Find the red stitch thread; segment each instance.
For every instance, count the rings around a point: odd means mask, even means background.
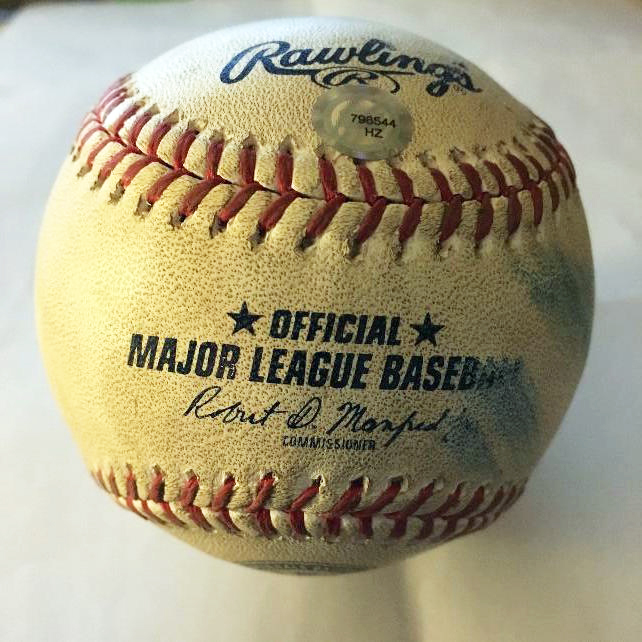
[[[254,176],[256,160],[256,152],[254,147],[243,147],[240,152],[239,157],[239,171],[242,184],[247,185],[254,183]]]
[[[341,525],[341,517],[345,514],[350,512],[359,504],[363,490],[363,481],[361,478],[352,481],[349,487],[331,509],[322,515],[327,535],[331,537],[339,536]]]
[[[437,186],[440,193],[441,200],[445,202],[449,202],[453,199],[453,195],[450,189],[448,181],[444,174],[436,168],[430,168],[430,173]]]
[[[505,156],[514,167],[521,181],[522,187],[526,188],[530,184],[531,180],[529,172],[527,167],[521,160],[511,153],[507,153]]]
[[[143,128],[149,121],[153,115],[150,109],[139,116],[134,123],[129,133],[129,137],[130,145],[135,146],[137,143],[138,138]]]
[[[125,188],[130,185],[135,176],[145,167],[154,161],[153,157],[145,156],[138,159],[131,164],[125,171],[121,177],[119,183]]]
[[[324,197],[326,201],[332,201],[337,195],[337,183],[336,174],[333,165],[324,157],[320,157],[318,163],[320,181],[324,192]]]
[[[393,521],[393,527],[389,535],[392,538],[399,538],[406,534],[407,522],[408,518],[412,515],[432,496],[435,486],[434,481],[429,484],[420,490],[416,498],[407,505],[404,509],[391,513],[384,514],[385,516]]]
[[[399,187],[403,201],[407,205],[411,205],[415,198],[414,193],[414,188],[413,183],[409,176],[403,171],[394,167],[390,169]]]
[[[165,484],[162,472],[156,467],[150,486],[148,495],[149,497],[149,501],[160,504],[161,507],[164,514],[170,522],[177,526],[183,527],[186,524],[174,514],[168,502],[164,501],[164,496]]]
[[[88,129],[85,133],[79,140],[77,144],[77,148],[76,153],[79,155],[87,141],[95,134],[99,132],[103,132],[109,135],[109,131],[101,125],[96,125]]]
[[[179,218],[181,222],[194,213],[205,196],[217,185],[221,183],[221,179],[217,177],[218,178],[207,180],[203,180],[192,187],[185,195],[179,207]]]
[[[192,474],[185,481],[180,493],[179,499],[179,503],[196,525],[207,531],[212,530],[212,526],[205,518],[200,507],[193,504],[199,489],[199,482],[197,476]]]
[[[116,483],[115,476],[113,469],[110,469],[107,481],[109,489],[115,496],[120,496],[120,493]]]
[[[267,473],[260,481],[257,487],[257,492],[255,497],[251,504],[246,509],[247,512],[255,515],[256,521],[259,528],[266,537],[270,537],[276,534],[277,532],[272,523],[269,509],[265,508],[264,505],[271,493],[275,481],[272,473]]]
[[[130,466],[128,469],[128,497],[131,496],[133,500],[139,500],[143,513],[141,516],[146,519],[150,519],[156,523],[163,525],[165,523],[160,518],[153,513],[149,507],[147,500],[140,500],[137,489],[136,480]],[[130,478],[132,486],[130,491]],[[129,507],[133,509],[133,501],[132,502],[132,506]]]
[[[378,198],[371,206],[362,220],[355,236],[355,243],[359,245],[366,241],[375,231],[379,224],[387,205],[387,202],[385,198]]]
[[[517,195],[517,189],[512,186],[509,190],[507,216],[507,222],[508,234],[511,235],[516,231],[520,224],[522,212],[522,207]]]
[[[438,517],[441,518],[452,508],[456,507],[459,503],[462,490],[464,484],[459,484],[453,493],[451,493],[443,503],[436,509],[425,515],[420,515],[419,517],[423,522],[423,526],[417,538],[422,539],[429,537],[433,533],[434,523],[434,519]]]
[[[542,192],[539,186],[534,183],[528,187],[533,203],[533,216],[534,224],[537,228],[541,222],[543,214],[543,201]]]
[[[303,508],[318,494],[321,481],[320,476],[293,501],[288,510],[291,528],[294,534],[300,536],[308,536],[309,534],[305,526]]]
[[[97,118],[104,120],[113,109],[124,101],[127,97],[128,92],[126,88],[122,88],[116,89],[105,96],[98,105],[94,112]]]
[[[444,515],[442,513],[442,518],[446,520],[446,526],[440,535],[440,538],[447,539],[454,534],[458,520],[465,518],[473,514],[481,505],[483,503],[485,492],[483,487],[478,487],[466,506],[454,514]]]
[[[181,168],[168,172],[160,177],[150,186],[146,194],[146,201],[151,205],[158,201],[158,200],[170,184],[179,177],[188,174],[187,170]]]
[[[492,513],[500,508],[501,504],[505,497],[505,492],[503,487],[500,487],[487,507],[474,515],[476,519],[482,519],[473,527],[474,521],[470,520],[468,525],[465,530],[465,532],[469,532],[473,530],[477,530],[486,526],[490,517],[491,517]]]
[[[419,513],[420,508],[434,495],[435,481],[421,489],[415,498],[400,510],[388,514],[382,511],[397,498],[402,489],[402,479],[393,479],[375,501],[368,506],[358,509],[364,490],[364,480],[360,478],[351,482],[348,488],[330,510],[319,515],[324,526],[325,537],[337,537],[340,533],[343,516],[349,515],[358,521],[360,535],[366,539],[373,536],[372,517],[379,514],[393,523],[388,536],[394,540],[406,535],[408,519],[413,516],[423,522],[417,539],[433,537],[440,541],[458,537],[482,528],[505,512],[523,493],[525,483],[511,485],[507,493],[505,487],[499,487],[485,508],[486,489],[482,486],[476,488],[465,505],[460,508],[464,484],[459,484],[438,507],[424,514]],[[125,507],[142,517],[162,524],[166,523],[148,507],[150,502],[160,506],[167,521],[184,528],[185,523],[178,518],[164,498],[164,476],[158,468],[154,467],[147,500],[139,499],[136,480],[132,470],[128,465],[124,495],[118,488],[113,470],[109,471],[106,482],[100,469],[91,474],[102,488],[124,502]],[[265,505],[270,497],[276,481],[272,473],[268,473],[259,480],[254,498],[244,511],[255,517],[260,534],[268,538],[278,534],[271,520],[271,511]],[[194,503],[199,490],[198,476],[190,472],[181,487],[177,501],[195,526],[209,532],[213,526],[205,517],[201,508]],[[318,495],[322,479],[318,478],[301,492],[284,512],[288,515],[293,537],[307,537],[304,508]],[[217,520],[231,533],[240,533],[239,529],[232,520],[227,507],[234,489],[235,479],[229,475],[212,497],[210,507]],[[440,534],[434,532],[434,525],[437,518],[446,523]]]
[[[167,120],[158,123],[152,131],[148,144],[147,153],[155,159],[158,159],[158,148],[162,139],[172,127],[172,123]]]
[[[552,176],[548,174],[545,179],[548,186],[551,199],[552,209],[553,213],[557,210],[560,201],[559,192]]]
[[[101,167],[96,180],[96,187],[101,186],[111,173],[116,166],[122,161],[125,156],[132,153],[137,154],[138,152],[135,148],[125,147],[111,156],[111,158]]]
[[[420,221],[422,211],[424,203],[423,199],[414,198],[403,217],[398,233],[400,243],[403,244],[413,235]]]
[[[277,190],[282,194],[290,191],[291,187],[293,172],[293,159],[291,153],[282,152],[277,156],[276,167],[276,182]]]
[[[258,183],[251,183],[238,191],[223,208],[222,208],[217,216],[219,222],[224,225],[237,214],[240,209],[245,205],[250,198],[260,187]]]
[[[362,188],[364,199],[368,204],[373,205],[378,199],[374,178],[371,171],[364,164],[357,164],[357,172]]]
[[[138,494],[136,480],[131,467],[128,467],[128,471],[126,479],[126,499],[125,497],[126,504],[130,511],[143,518],[147,520],[146,516],[139,512],[134,505],[134,501],[138,499]]]
[[[482,186],[482,179],[479,173],[470,163],[462,163],[458,164],[459,168],[471,187],[474,199],[480,201],[482,200],[484,194]]]
[[[98,154],[110,143],[114,141],[110,138],[105,138],[96,145],[92,150],[87,157],[85,164],[85,168],[91,169],[95,160]]]
[[[221,524],[225,526],[228,531],[232,533],[237,533],[241,530],[232,522],[227,506],[234,490],[235,480],[232,476],[228,476],[221,487],[213,497],[211,503],[211,509]]]
[[[345,196],[341,194],[337,194],[333,199],[323,204],[315,213],[309,221],[305,229],[305,241],[311,243],[313,239],[320,235],[327,227],[343,203],[347,200]]]
[[[478,245],[489,233],[492,225],[494,212],[492,207],[490,194],[486,192],[483,195],[480,204],[480,208],[477,221],[475,236],[475,240]]]
[[[223,149],[223,141],[219,140],[212,141],[208,147],[206,158],[206,164],[205,179],[210,180],[215,178],[220,179],[218,175],[218,168]]]
[[[121,115],[115,122],[112,126],[112,128],[114,135],[119,135],[119,133],[126,121],[133,117],[136,112],[140,109],[140,105],[135,104],[124,111]]]
[[[402,486],[402,481],[399,479],[394,479],[382,493],[370,506],[357,511],[352,512],[351,515],[359,520],[359,529],[361,534],[365,537],[370,537],[373,535],[372,524],[372,516],[380,512],[389,504],[394,500],[400,491]]]
[[[513,141],[535,169],[538,177],[534,181],[524,161],[510,152],[503,155],[515,169],[521,184],[508,186],[506,176],[498,164],[488,160],[481,161],[497,183],[497,191],[490,194],[484,191],[481,174],[472,163],[460,162],[457,166],[471,187],[472,199],[453,192],[447,176],[438,168],[429,167],[428,171],[438,189],[440,201],[446,205],[438,240],[439,245],[451,237],[461,222],[463,203],[470,199],[479,202],[478,220],[475,230],[475,240],[478,244],[492,230],[493,216],[492,196],[507,197],[507,226],[509,235],[515,232],[521,223],[522,213],[519,191],[529,191],[533,204],[533,221],[535,226],[540,224],[543,214],[543,196],[540,183],[547,182],[552,211],[556,211],[560,202],[560,195],[553,174],[559,174],[559,181],[566,199],[575,185],[575,171],[568,154],[549,127],[531,125],[533,144],[547,160],[549,167],[546,171],[518,140]],[[79,175],[91,170],[98,154],[112,141],[124,147],[106,160],[99,172],[95,186],[100,187],[117,165],[130,153],[143,156],[133,161],[125,170],[112,197],[118,199],[141,169],[151,162],[157,162],[170,170],[147,190],[148,204],[153,205],[172,181],[188,172],[182,170],[191,145],[199,134],[194,128],[183,132],[174,146],[171,166],[158,156],[159,144],[175,122],[173,115],[157,123],[150,134],[146,153],[137,148],[137,138],[154,113],[152,108],[135,117],[141,107],[139,103],[128,106],[108,129],[103,120],[130,96],[128,76],[110,86],[83,122],[75,152],[77,156],[94,134],[105,133],[106,137],[91,150]],[[318,159],[318,173],[325,200],[308,222],[301,247],[309,246],[324,231],[340,207],[350,199],[337,191],[337,179],[333,164],[325,156]],[[259,218],[259,236],[274,227],[290,204],[300,195],[292,189],[293,158],[288,149],[278,153],[275,163],[276,191],[282,195],[265,208]],[[390,200],[378,195],[373,174],[365,163],[356,160],[355,165],[365,201],[371,206],[361,222],[352,243],[353,252],[374,233]],[[256,151],[253,145],[246,145],[239,152],[240,189],[220,212],[216,220],[223,226],[244,206],[256,190],[269,190],[255,181]],[[204,178],[188,173],[195,178],[212,182],[190,188],[184,197],[178,215],[179,223],[194,212],[210,189],[220,183],[231,183],[217,174],[224,143],[221,139],[210,142],[206,152]],[[407,209],[398,228],[398,241],[403,245],[417,229],[425,201],[414,194],[413,182],[403,170],[390,167]],[[121,140],[120,131],[132,117],[134,122],[127,136],[128,142]]]
[[[184,132],[178,140],[174,151],[173,164],[175,169],[179,169],[183,168],[184,163],[190,148],[192,144],[198,135],[198,131],[192,129]]]
[[[259,220],[258,224],[261,231],[264,232],[268,231],[273,228],[283,215],[288,206],[300,195],[293,190],[282,195],[268,206],[263,212]]]
[[[489,161],[484,161],[484,164],[490,172],[497,183],[498,187],[497,195],[504,195],[507,189],[507,185],[504,173],[496,163]]]
[[[105,484],[103,477],[102,470],[98,469],[95,473],[93,473],[94,478],[101,488],[107,492],[109,492],[109,490]]]
[[[444,216],[442,220],[441,231],[439,239],[439,244],[443,244],[456,230],[461,222],[462,214],[462,206],[463,198],[459,195],[458,195],[451,198],[447,204]]]

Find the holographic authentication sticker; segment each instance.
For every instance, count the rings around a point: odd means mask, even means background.
[[[375,87],[353,86],[347,85],[331,89],[321,94],[312,108],[312,123],[315,130],[324,142],[338,151],[359,159],[368,160],[386,159],[397,154],[407,146],[412,136],[412,119],[408,110],[397,98],[386,91]]]

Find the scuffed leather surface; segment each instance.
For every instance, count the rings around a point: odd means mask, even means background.
[[[308,510],[321,514],[335,504],[355,477],[368,479],[368,498],[377,497],[393,477],[404,477],[406,486],[391,511],[432,479],[440,479],[444,494],[462,481],[470,488],[526,479],[550,441],[570,401],[585,360],[592,313],[592,260],[583,210],[576,190],[554,215],[546,208],[541,226],[535,228],[527,201],[520,227],[510,240],[506,238],[506,204],[498,202],[491,234],[479,251],[473,244],[476,211],[467,208],[456,234],[441,252],[434,246],[444,205],[428,205],[418,229],[398,257],[394,234],[403,206],[388,206],[381,225],[354,259],[346,255],[347,241],[367,208],[364,203],[346,203],[316,243],[302,253],[296,244],[319,196],[296,200],[261,245],[254,247],[248,241],[270,196],[258,192],[221,233],[210,234],[211,223],[231,187],[220,185],[178,229],[170,223],[185,189],[177,180],[144,217],[135,213],[139,198],[156,171],[153,166],[141,173],[116,204],[109,197],[125,167],[118,166],[102,187],[92,190],[100,164],[110,157],[106,147],[92,171],[79,178],[83,158],[65,161],[51,196],[41,232],[37,270],[37,316],[43,354],[56,395],[91,470],[113,470],[120,488],[129,469],[135,473],[142,498],[153,466],[166,473],[166,498],[175,498],[186,473],[192,470],[200,479],[196,504],[205,506],[228,473],[238,482],[230,507],[247,506],[262,475],[269,471],[278,479],[268,505],[283,509],[314,478],[322,476],[323,488]],[[417,440],[399,440],[393,448],[352,455],[281,448],[279,433],[238,427],[224,429],[181,416],[203,380],[126,367],[131,333],[231,342],[229,313],[246,300],[253,311],[268,315],[276,308],[400,315],[405,322],[402,351],[413,352],[408,323],[420,321],[427,309],[446,327],[438,342],[442,354],[489,355],[523,360],[525,374],[515,395],[490,400],[477,394],[466,398],[449,393],[351,391],[375,416],[404,415],[416,408],[427,415],[446,405],[473,415],[481,430],[456,429],[455,447],[446,447],[438,434],[427,433]],[[133,77],[133,85],[166,112],[177,108],[181,119],[201,119],[239,146],[251,134],[259,149],[276,150],[289,134],[302,157],[316,154],[318,143],[307,116],[317,90],[307,78],[287,79],[256,74],[229,89],[216,86],[215,71],[251,34],[241,27],[228,36],[242,39],[233,46],[222,36],[206,37],[149,65]],[[404,157],[427,152],[447,164],[452,147],[472,151],[476,144],[490,148],[519,134],[534,116],[476,69],[484,91],[430,102],[430,112],[418,108],[419,93],[411,82],[405,99],[416,120],[415,136]],[[307,547],[301,558],[349,560],[351,546],[329,548],[322,542],[287,544],[179,532],[198,546],[229,560],[265,560]],[[225,392],[252,408],[265,408],[274,399],[274,390],[239,379],[225,383]],[[291,36],[299,41],[357,38],[357,28],[343,24],[320,27],[307,22]],[[371,544],[364,563],[368,567],[400,555],[385,541]],[[278,397],[295,408],[310,392],[303,388],[279,386]],[[243,351],[242,372],[258,339],[244,332],[233,337]],[[392,35],[404,48],[428,47],[429,55],[450,56],[411,37]],[[343,391],[323,390],[324,403],[334,407],[346,398]],[[381,365],[386,349],[374,348],[373,371]],[[292,28],[279,24],[280,34]]]

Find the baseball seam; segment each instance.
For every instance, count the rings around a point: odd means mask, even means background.
[[[154,468],[144,499],[139,496],[138,483],[131,467],[127,467],[124,490],[119,489],[113,469],[106,472],[96,468],[91,474],[101,488],[106,491],[123,507],[145,519],[158,524],[238,535],[303,539],[313,538],[331,540],[344,535],[357,540],[383,539],[428,540],[437,543],[479,530],[493,522],[522,495],[526,481],[505,483],[492,491],[482,485],[465,494],[462,481],[441,502],[437,497],[438,483],[434,480],[420,488],[415,497],[397,510],[386,511],[402,491],[403,481],[399,478],[392,479],[380,495],[368,505],[361,505],[366,488],[363,478],[354,479],[333,506],[325,512],[313,512],[308,505],[318,495],[322,480],[317,477],[283,509],[275,509],[268,506],[276,481],[273,473],[265,473],[257,484],[252,501],[242,508],[230,509],[229,504],[236,487],[236,480],[229,474],[220,487],[214,491],[207,506],[199,506],[194,503],[199,490],[199,477],[191,472],[185,477],[176,500],[168,500],[165,496],[165,477],[159,468]],[[427,506],[431,499],[438,502]]]
[[[166,171],[151,183],[140,197],[137,210],[140,215],[148,212],[173,182],[185,176],[191,181],[171,222],[178,227],[193,214],[210,191],[222,184],[235,188],[230,198],[216,214],[211,228],[213,232],[223,229],[256,192],[272,193],[274,198],[259,215],[253,241],[259,244],[283,216],[287,208],[297,199],[313,199],[322,201],[308,221],[299,244],[304,249],[315,242],[345,203],[362,202],[369,207],[349,241],[350,253],[356,255],[363,243],[375,233],[388,206],[395,203],[406,207],[397,231],[398,241],[402,248],[419,226],[426,205],[442,204],[443,211],[436,241],[440,248],[460,227],[464,205],[471,203],[478,205],[473,241],[478,245],[491,233],[499,200],[506,213],[506,231],[508,239],[518,230],[524,219],[524,206],[528,201],[534,227],[539,226],[546,212],[556,213],[562,200],[560,192],[568,199],[577,182],[570,157],[547,125],[532,123],[527,133],[532,143],[530,149],[515,138],[512,150],[498,150],[499,156],[492,161],[484,158],[457,160],[466,156],[459,150],[453,150],[455,165],[464,182],[448,177],[449,171],[427,162],[426,172],[435,187],[432,196],[418,195],[409,173],[388,163],[393,189],[401,198],[381,195],[370,164],[352,159],[361,195],[347,195],[339,190],[334,163],[327,155],[317,155],[318,186],[322,192],[322,198],[293,189],[294,156],[285,144],[280,146],[273,161],[273,185],[256,179],[257,146],[249,140],[239,149],[235,176],[224,175],[219,166],[227,145],[222,135],[208,138],[204,170],[199,172],[185,166],[190,150],[205,128],[203,124],[189,123],[160,154],[159,148],[179,121],[176,111],[163,117],[155,105],[150,106],[147,100],[133,95],[128,76],[110,87],[82,124],[73,151],[74,160],[84,157],[78,176],[82,176],[96,169],[94,189],[101,188],[119,164],[125,167],[110,197],[116,203],[141,171],[154,162]],[[112,142],[120,148],[104,158],[101,154]],[[137,141],[145,128],[147,133],[146,146]]]

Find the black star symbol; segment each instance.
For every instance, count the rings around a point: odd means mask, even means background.
[[[413,329],[417,332],[417,337],[415,342],[415,346],[428,339],[433,346],[437,346],[436,335],[440,330],[444,328],[444,325],[434,324],[432,322],[431,317],[429,312],[427,312],[424,319],[423,323],[419,324],[410,324]]]
[[[239,312],[228,312],[227,315],[233,319],[235,323],[235,326],[231,333],[234,334],[241,330],[248,330],[253,335],[255,335],[253,324],[264,315],[252,314],[250,313],[246,302],[244,301]]]

